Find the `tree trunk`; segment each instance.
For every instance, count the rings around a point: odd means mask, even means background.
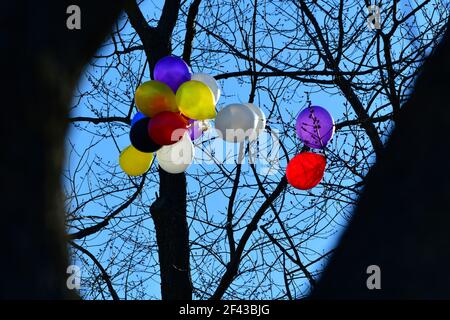
[[[159,196],[151,206],[150,211],[154,222],[157,240],[160,266],[161,288],[161,296],[163,300],[192,300],[192,287],[190,273],[190,266],[189,231],[187,222],[186,193],[186,178],[184,173],[176,174],[170,174],[159,168],[160,185]],[[157,27],[149,27],[135,0],[126,0],[125,10],[133,27],[137,32],[143,44],[149,66],[151,76],[155,65],[158,60],[172,53],[171,36],[177,20],[181,0],[166,0]]]
[[[1,32],[1,59],[4,63],[2,70],[2,126],[1,188],[2,204],[0,230],[0,242],[3,246],[0,255],[0,298],[18,299],[22,298],[43,299],[61,299],[73,296],[66,288],[66,270],[68,263],[64,230],[63,198],[60,185],[64,154],[64,141],[68,111],[73,89],[77,82],[83,66],[90,59],[117,17],[121,1],[70,1],[6,1],[0,13],[3,28]],[[81,8],[81,30],[68,30],[66,26],[66,8],[74,3]]]
[[[450,165],[450,141],[448,137],[450,128],[450,105],[448,95],[450,84],[450,35],[448,30],[442,42],[424,65],[411,98],[402,108],[397,123],[383,155],[372,169],[367,177],[366,189],[360,199],[352,220],[342,238],[338,247],[316,289],[312,294],[312,298],[450,298]],[[381,290],[368,289],[366,280],[375,273],[366,271],[370,265],[377,265],[380,269]]]
[[[188,300],[192,299],[192,286],[190,278],[189,249],[189,232],[186,214],[186,178],[184,173],[176,174],[170,174],[159,168],[160,186],[160,195],[151,206],[151,213],[155,225],[159,254],[162,300]]]

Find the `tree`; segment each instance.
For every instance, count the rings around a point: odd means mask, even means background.
[[[331,238],[347,220],[365,184],[364,176],[384,148],[384,142],[391,128],[400,117],[401,106],[407,99],[419,66],[443,33],[448,13],[439,1],[426,1],[403,13],[395,2],[384,7],[381,30],[369,30],[366,25],[366,8],[357,1],[284,1],[280,2],[194,1],[182,4],[175,0],[167,0],[156,17],[144,15],[147,3],[125,2],[126,19],[116,25],[111,36],[87,71],[85,86],[81,86],[73,104],[71,122],[89,143],[84,145],[78,141],[70,146],[70,164],[65,175],[69,235],[75,245],[75,259],[80,259],[89,273],[84,279],[84,297],[114,297],[111,287],[119,298],[152,298],[145,286],[161,278],[161,297],[167,299],[191,298],[192,291],[196,298],[293,298],[305,296],[316,283],[326,259],[332,251],[317,250],[322,238]],[[238,89],[238,96],[262,106],[268,117],[267,131],[278,133],[280,148],[279,163],[265,161],[273,171],[260,172],[261,164],[217,163],[213,166],[202,164],[186,174],[170,175],[154,167],[139,179],[131,179],[120,173],[111,155],[113,146],[119,151],[123,147],[134,106],[133,94],[138,84],[149,76],[156,60],[172,52],[181,56],[196,70],[206,70],[223,83],[226,102]],[[310,192],[298,192],[288,188],[281,167],[300,149],[292,127],[296,112],[310,102],[320,99],[342,106],[329,108],[337,115],[336,136],[327,152],[328,172],[322,185]],[[199,146],[206,154],[216,139],[212,138]],[[237,157],[248,157],[250,148],[242,144]],[[429,24],[411,23],[413,15],[425,20]],[[273,145],[261,143],[261,149],[269,151]],[[226,199],[225,208],[216,205],[219,199]],[[316,91],[327,92],[331,98],[325,98]],[[210,153],[212,161],[218,160]]]

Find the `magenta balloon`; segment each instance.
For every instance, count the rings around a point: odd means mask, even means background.
[[[189,122],[190,126],[188,129],[189,134],[192,141],[199,138],[202,135],[203,131],[199,124],[199,122],[192,119],[190,119]]]
[[[180,85],[187,81],[191,80],[191,71],[188,65],[180,58],[173,56],[166,56],[158,61],[155,66],[153,74],[155,80],[162,82],[166,84],[172,89],[175,94]]]
[[[334,120],[328,111],[322,107],[318,106],[311,106],[301,111],[297,118],[296,125],[296,132],[305,145],[312,148],[323,149],[333,136],[334,132]]]

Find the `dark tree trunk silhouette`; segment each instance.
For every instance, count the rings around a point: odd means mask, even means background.
[[[450,219],[450,142],[448,138],[450,127],[450,104],[448,94],[450,86],[450,35],[448,30],[441,44],[423,66],[411,98],[401,109],[396,126],[382,156],[367,176],[367,183],[351,222],[316,289],[312,294],[312,298],[450,298],[450,235],[449,231]],[[369,276],[366,271],[369,265],[378,265],[381,271],[381,290],[368,289],[365,282]]]
[[[160,195],[151,206],[151,214],[155,225],[159,255],[161,283],[161,291],[162,299],[167,300],[188,300],[192,299],[192,286],[190,277],[189,250],[189,232],[186,214],[186,178],[184,173],[178,174],[169,174],[159,168],[160,186]]]
[[[3,27],[1,33],[3,70],[2,75],[2,131],[1,184],[2,205],[0,229],[0,240],[3,246],[0,256],[0,272],[2,276],[0,282],[0,298],[67,298],[73,295],[66,288],[66,269],[68,264],[64,231],[64,219],[63,200],[60,185],[64,153],[64,142],[68,111],[73,89],[84,66],[93,55],[119,14],[120,1],[7,1],[3,5],[0,15]],[[81,8],[81,30],[67,30],[66,25],[66,8],[74,3]]]

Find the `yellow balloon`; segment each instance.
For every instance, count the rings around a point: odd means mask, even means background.
[[[141,152],[135,148],[131,145],[122,151],[119,157],[119,164],[123,171],[127,174],[131,176],[138,176],[144,174],[150,167],[153,157],[153,153],[145,153]]]
[[[143,83],[137,88],[135,95],[135,101],[136,105],[140,112],[151,118],[157,114],[164,111],[178,112],[178,108],[176,102],[175,96],[171,88],[164,83],[155,80],[151,80]]]
[[[181,112],[186,116],[192,119],[201,120],[211,119],[216,116],[214,95],[210,88],[205,84],[199,81],[191,80],[182,84],[178,89],[176,93],[176,102]]]

